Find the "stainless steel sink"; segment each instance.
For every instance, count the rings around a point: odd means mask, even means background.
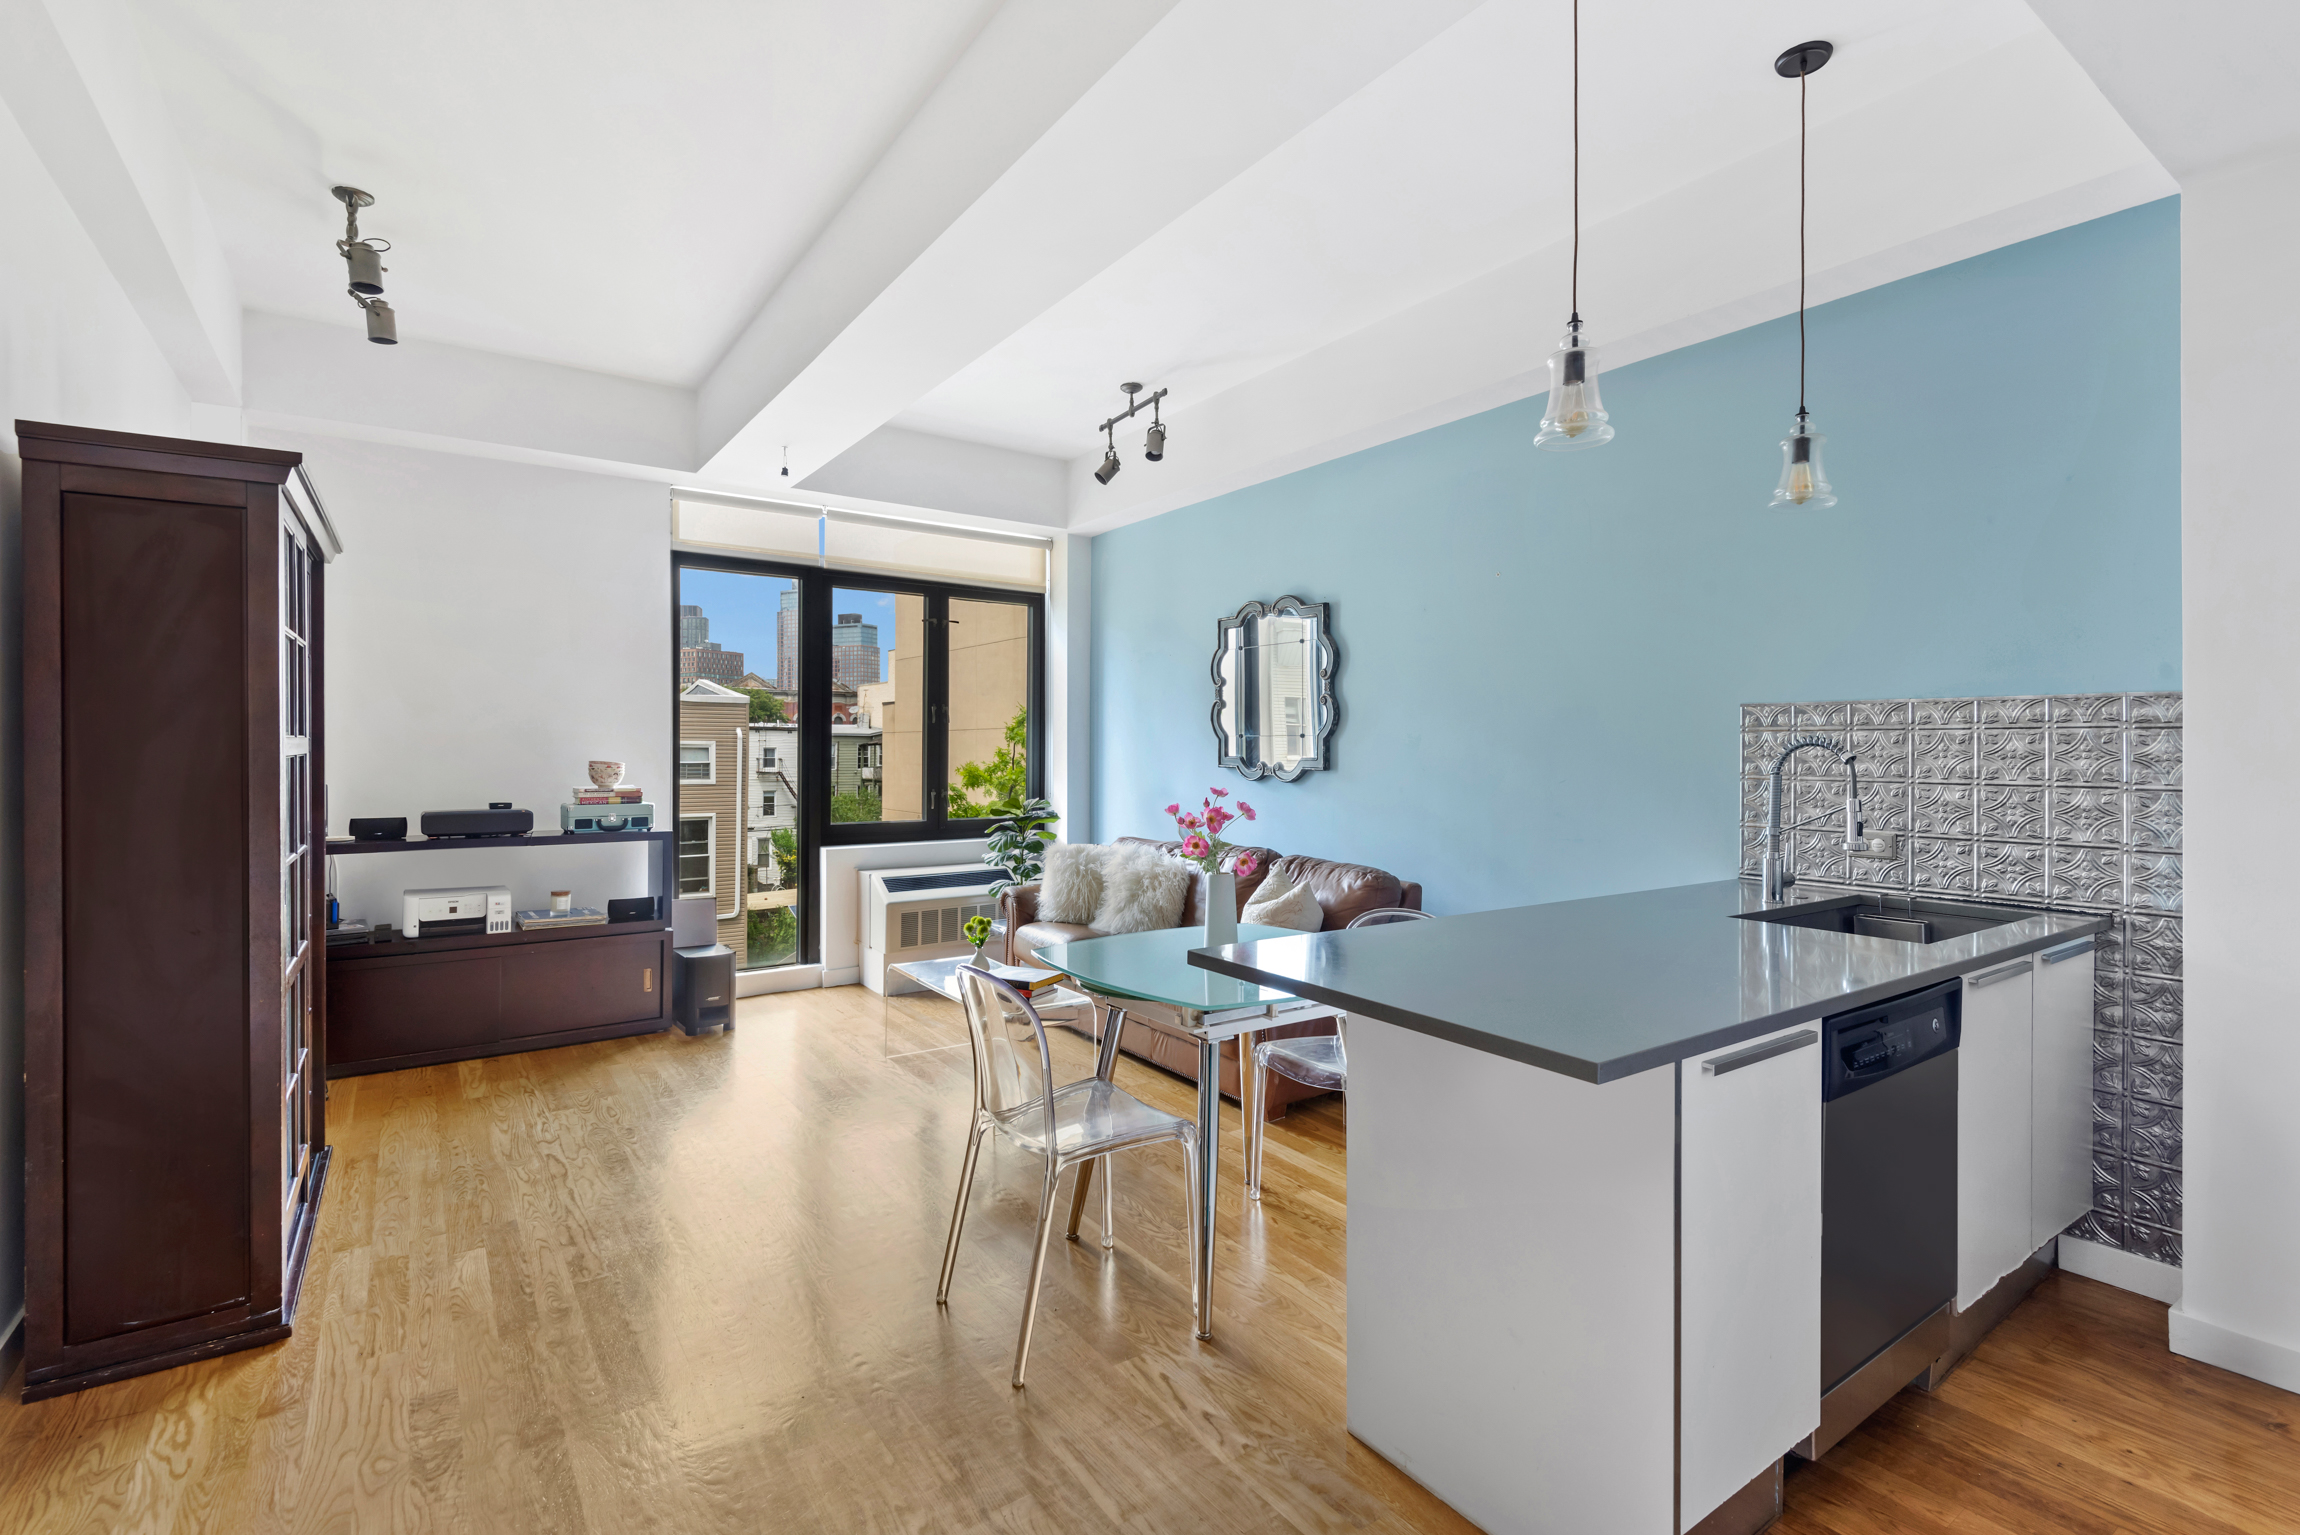
[[[1742,919],[1825,931],[1927,944],[1965,935],[2037,915],[2034,911],[1959,903],[1916,897],[1849,896],[1738,914]]]

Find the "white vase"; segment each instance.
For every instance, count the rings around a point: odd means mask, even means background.
[[[1237,942],[1238,913],[1236,875],[1230,871],[1210,873],[1207,879],[1205,918],[1205,933],[1207,946],[1227,945]]]

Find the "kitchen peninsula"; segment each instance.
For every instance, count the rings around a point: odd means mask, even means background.
[[[1875,1368],[1858,1371],[1823,1410],[1823,1055],[1819,1022],[1933,988],[1958,994],[1965,1038],[1951,1072],[1954,1204],[1956,1313],[1993,1319],[1990,1297],[2087,1206],[2090,950],[2107,917],[1817,892],[1768,908],[1753,883],[1725,882],[1201,949],[1191,963],[1350,1011],[1349,1429],[1490,1532],[1737,1535],[1760,1527],[1777,1507],[1781,1457],[1795,1447],[1817,1455],[1878,1402]],[[1936,1327],[1879,1354],[1885,1396],[1929,1366],[1949,1335],[1945,1304]],[[1902,1371],[1911,1339],[1929,1352]]]

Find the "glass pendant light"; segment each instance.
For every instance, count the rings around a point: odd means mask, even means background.
[[[1599,446],[1612,439],[1614,432],[1599,397],[1597,352],[1582,336],[1583,322],[1578,310],[1579,201],[1579,68],[1578,0],[1574,0],[1572,34],[1573,235],[1570,316],[1566,333],[1548,361],[1550,386],[1548,402],[1534,446],[1551,451],[1571,451]]]
[[[1834,507],[1837,500],[1825,475],[1821,450],[1826,438],[1812,429],[1805,397],[1806,371],[1806,140],[1806,79],[1832,57],[1833,45],[1826,41],[1809,41],[1779,55],[1775,67],[1778,75],[1798,78],[1800,87],[1799,231],[1799,403],[1792,433],[1781,441],[1784,465],[1770,505]]]

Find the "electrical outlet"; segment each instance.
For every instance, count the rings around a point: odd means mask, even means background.
[[[1892,832],[1872,832],[1865,835],[1863,847],[1854,851],[1852,856],[1856,858],[1894,858],[1899,856],[1899,834]]]

